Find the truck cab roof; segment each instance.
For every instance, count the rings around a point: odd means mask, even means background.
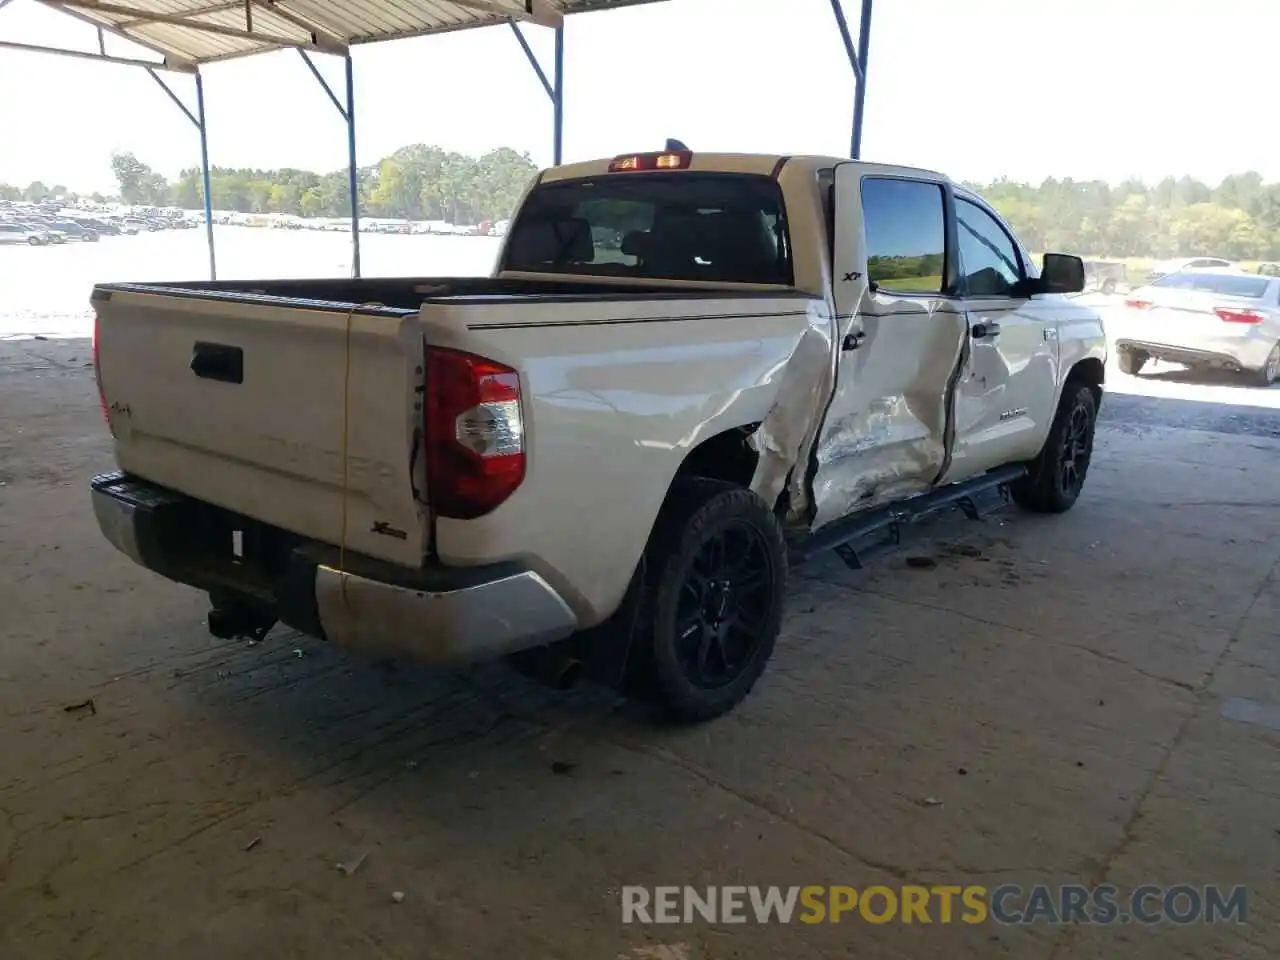
[[[921,177],[949,182],[949,178],[935,171],[898,165],[873,163],[832,156],[723,153],[705,153],[690,150],[687,163],[682,169],[695,172],[733,173],[776,176],[785,168],[791,169],[800,168],[814,173],[843,163],[856,162],[879,172],[907,177]],[[616,173],[610,168],[620,159],[628,157],[645,157],[680,154],[680,151],[640,151],[633,154],[621,154],[617,157],[563,165],[545,170],[539,178],[540,183],[590,178]]]

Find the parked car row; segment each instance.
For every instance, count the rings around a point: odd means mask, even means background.
[[[193,228],[198,224],[189,218],[92,215],[67,210],[55,215],[12,209],[0,209],[0,245],[18,245],[41,246],[61,244],[69,242],[98,242],[102,236],[131,235],[168,229]]]

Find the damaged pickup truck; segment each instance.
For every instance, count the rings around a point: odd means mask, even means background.
[[[1105,339],[1099,316],[1066,296],[1084,285],[1080,259],[1048,253],[1039,268],[989,205],[938,173],[828,158],[698,154],[674,150],[545,170],[524,195],[492,277],[105,284],[94,289],[96,373],[120,471],[92,481],[93,508],[105,537],[138,564],[210,594],[209,627],[217,637],[263,636],[277,621],[351,649],[435,663],[507,657],[530,673],[600,678],[690,721],[715,717],[739,703],[763,672],[780,630],[789,562],[832,547],[857,564],[856,538],[890,533],[911,516],[997,488],[1031,511],[1064,512],[1077,500],[1088,469],[1104,373]]]

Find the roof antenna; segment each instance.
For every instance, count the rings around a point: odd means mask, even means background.
[[[686,152],[691,152],[689,147],[688,147],[681,141],[677,139],[668,138],[666,142],[665,150],[671,152],[681,151]]]

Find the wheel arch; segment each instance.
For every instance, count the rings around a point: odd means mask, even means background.
[[[1070,369],[1064,381],[1064,391],[1067,384],[1082,384],[1087,385],[1093,390],[1095,402],[1100,405],[1105,381],[1105,366],[1102,360],[1096,357],[1086,357],[1077,361]]]
[[[698,477],[726,482],[736,486],[749,487],[759,461],[759,453],[751,444],[750,439],[761,425],[758,421],[723,430],[702,440],[687,453],[672,479],[670,486],[674,487],[680,481]]]

